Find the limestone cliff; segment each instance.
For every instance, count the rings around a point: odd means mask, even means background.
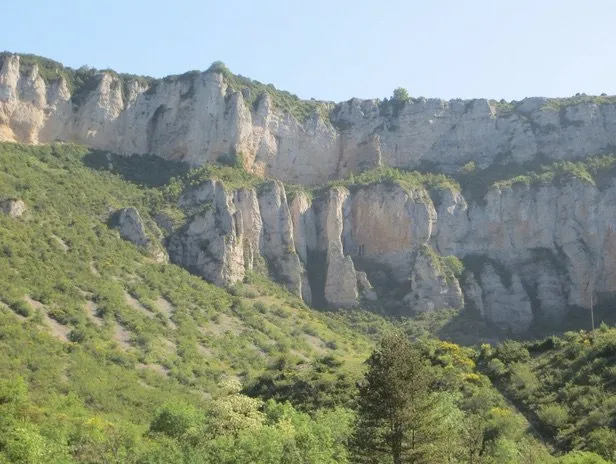
[[[616,145],[616,103],[612,97],[583,97],[567,100],[532,98],[509,104],[485,100],[414,99],[403,105],[355,99],[340,104],[294,101],[299,107],[282,109],[279,92],[216,69],[157,80],[120,76],[111,72],[90,72],[85,80],[66,70],[8,54],[0,55],[0,139],[38,144],[62,139],[121,154],[154,154],[164,158],[199,165],[241,152],[245,169],[271,179],[256,187],[230,189],[215,178],[184,191],[177,206],[185,210],[187,220],[180,228],[171,228],[160,215],[160,225],[167,233],[165,244],[170,260],[217,284],[228,285],[243,279],[248,271],[266,272],[304,300],[318,307],[347,308],[367,304],[405,315],[446,307],[474,311],[501,328],[522,332],[537,323],[558,324],[569,311],[586,311],[592,298],[599,301],[616,295],[616,184],[611,180],[600,185],[582,176],[547,182],[493,182],[486,179],[479,198],[453,185],[436,187],[419,182],[352,182],[316,190],[313,196],[299,190],[290,198],[282,181],[307,185],[321,184],[378,166],[457,173],[469,163],[480,172],[554,160],[574,160],[611,151]],[[464,270],[455,263],[461,258]]]
[[[318,192],[313,200],[303,192],[296,193],[290,203],[281,182],[268,182],[259,187],[230,191],[218,180],[208,181],[183,195],[179,203],[193,211],[186,224],[170,236],[167,246],[171,260],[216,283],[226,285],[242,280],[247,270],[260,268],[308,302],[320,307],[339,308],[377,305],[399,314],[411,314],[442,308],[454,308],[474,311],[499,327],[521,333],[536,323],[558,324],[571,311],[586,311],[593,293],[596,301],[616,293],[616,184],[599,188],[586,180],[573,178],[563,183],[497,185],[490,189],[483,202],[467,203],[460,191],[444,189],[433,199],[424,187],[408,188],[392,182],[329,188]],[[465,269],[456,269],[449,262],[461,258]]]
[[[406,169],[428,166],[452,173],[471,160],[482,168],[494,164],[523,163],[541,156],[546,159],[574,159],[607,151],[616,145],[616,105],[612,98],[600,97],[566,101],[532,98],[516,103],[504,104],[486,100],[463,100],[414,99],[399,108],[377,100],[351,100],[340,104],[294,101],[304,113],[302,117],[283,110],[276,104],[278,92],[266,86],[256,87],[248,80],[239,81],[233,76],[214,70],[202,73],[194,72],[158,80],[146,80],[104,72],[92,74],[79,86],[47,61],[44,74],[36,61],[22,64],[19,55],[4,54],[0,59],[0,139],[34,143],[67,140],[118,153],[149,153],[197,165],[217,160],[221,155],[242,152],[247,170],[293,183],[318,184],[382,164]]]

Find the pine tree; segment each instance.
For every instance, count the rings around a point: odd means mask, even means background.
[[[409,463],[418,464],[437,462],[447,462],[442,460],[447,451],[443,449],[443,442],[449,440],[455,443],[455,433],[448,437],[447,428],[451,426],[451,418],[456,417],[459,411],[452,401],[447,401],[439,395],[430,391],[431,376],[430,370],[418,349],[401,333],[393,333],[384,337],[380,344],[367,361],[368,370],[359,390],[357,422],[353,439],[354,450],[358,461],[367,463],[378,462],[388,458],[395,464]]]

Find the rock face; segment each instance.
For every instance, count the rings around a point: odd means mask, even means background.
[[[300,190],[290,198],[279,180],[234,190],[213,179],[184,192],[179,203],[189,219],[177,229],[165,217],[156,220],[167,232],[166,248],[172,261],[217,284],[228,285],[243,279],[249,271],[265,272],[316,307],[347,308],[366,303],[406,314],[448,307],[473,311],[503,329],[521,332],[538,323],[557,324],[571,311],[586,311],[592,301],[604,301],[616,295],[616,183],[612,180],[599,186],[587,180],[573,178],[559,182],[495,184],[480,198],[467,198],[453,186],[436,191],[390,182],[320,189],[314,198]],[[409,169],[420,167],[451,174],[472,160],[478,169],[549,160],[573,160],[611,151],[616,144],[616,102],[611,96],[560,100],[529,98],[511,105],[486,100],[458,101],[415,99],[399,107],[374,100],[353,100],[338,104],[320,103],[310,117],[301,121],[276,107],[274,94],[251,95],[252,89],[240,88],[218,72],[193,73],[156,81],[124,80],[112,73],[99,73],[71,96],[66,79],[44,80],[36,65],[25,66],[16,55],[0,56],[0,140],[40,143],[63,139],[122,154],[149,153],[195,165],[217,160],[220,156],[242,153],[245,168],[259,175],[311,186],[381,165]],[[130,208],[120,213],[120,234],[140,246],[152,246],[138,213]],[[24,204],[3,202],[0,209],[13,217],[23,213]],[[465,271],[458,270],[450,256],[463,260]]]
[[[139,212],[134,207],[128,207],[117,211],[113,221],[115,226],[118,230],[122,238],[135,244],[135,245],[145,247],[149,243],[149,239],[146,233],[145,226]]]
[[[162,246],[154,240],[151,240],[146,231],[146,227],[137,209],[133,207],[129,207],[118,210],[111,219],[111,225],[116,228],[123,239],[131,242],[137,246],[146,249],[151,257],[158,263],[164,263],[168,262],[168,255]]]
[[[243,244],[244,240],[242,215],[233,202],[233,194],[226,192],[221,182],[215,180],[207,182],[184,195],[180,201],[181,206],[199,209],[184,227],[171,236],[167,247],[171,261],[184,267],[218,285],[228,285],[243,279],[245,272],[245,264]]]
[[[403,301],[409,308],[413,312],[424,312],[447,307],[457,309],[461,309],[464,305],[464,301],[460,285],[457,279],[452,275],[448,275],[443,271],[442,266],[438,261],[438,257],[433,253],[426,251],[428,247],[424,247],[419,253],[415,260],[411,275],[410,292],[404,297]]]
[[[363,304],[389,307],[398,313],[411,314],[443,308],[464,309],[475,312],[497,326],[515,332],[524,332],[536,323],[559,324],[569,311],[586,311],[593,293],[597,302],[616,293],[616,185],[600,189],[587,181],[572,179],[561,184],[533,185],[518,184],[490,189],[483,202],[467,203],[461,193],[453,190],[441,190],[436,205],[423,187],[408,189],[392,183],[326,189],[312,200],[303,192],[296,193],[289,205],[283,184],[274,180],[259,187],[230,191],[218,180],[208,181],[183,195],[180,204],[193,213],[186,225],[171,236],[167,245],[171,260],[220,285],[227,285],[243,279],[247,270],[268,270],[270,275],[306,301],[319,307],[348,308]],[[450,267],[448,256],[461,258],[465,268],[462,274]]]
[[[22,217],[26,210],[26,205],[22,200],[18,199],[7,199],[5,200],[0,200],[0,212],[12,218],[17,218]]]
[[[382,164],[407,169],[429,165],[451,173],[471,160],[481,168],[494,164],[521,163],[534,160],[539,154],[548,159],[574,159],[608,151],[616,144],[616,105],[609,100],[589,99],[576,105],[541,98],[529,98],[515,104],[505,105],[482,99],[466,101],[459,100],[415,99],[398,109],[375,100],[354,99],[340,104],[325,103],[304,122],[277,108],[270,94],[257,95],[253,102],[244,101],[252,90],[231,87],[222,74],[216,72],[194,73],[147,83],[137,80],[123,80],[115,74],[101,73],[91,78],[85,87],[71,95],[65,78],[45,81],[36,65],[23,65],[17,55],[0,56],[0,140],[34,143],[67,140],[118,153],[149,153],[198,165],[231,153],[242,153],[248,170],[286,181],[303,184],[317,184]],[[330,114],[329,118],[320,115],[324,112]]]

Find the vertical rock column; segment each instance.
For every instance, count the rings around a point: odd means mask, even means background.
[[[271,181],[262,186],[258,195],[258,199],[263,227],[261,237],[260,251],[267,264],[269,272],[273,279],[281,283],[298,296],[302,295],[302,280],[303,269],[295,249],[293,234],[293,225],[283,184],[278,181]]]
[[[342,240],[343,228],[343,207],[349,193],[346,189],[334,188],[329,191],[326,205],[323,212],[323,236],[326,241],[327,252],[326,257],[326,274],[324,292],[325,301],[330,307],[347,308],[357,305],[358,294],[357,277],[353,262],[350,256],[344,256]]]

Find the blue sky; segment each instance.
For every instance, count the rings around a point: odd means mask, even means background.
[[[1,2],[0,11],[3,19],[0,31],[0,50],[40,54],[73,67],[84,65],[158,77],[207,67],[215,60],[223,60],[232,71],[295,93],[301,97],[340,101],[354,96],[365,98],[390,96],[394,88],[403,86],[414,96],[453,98],[480,97],[518,99],[528,96],[569,96],[579,92],[616,94],[616,2],[612,0],[423,0],[378,0],[247,1],[129,0],[30,0]]]

